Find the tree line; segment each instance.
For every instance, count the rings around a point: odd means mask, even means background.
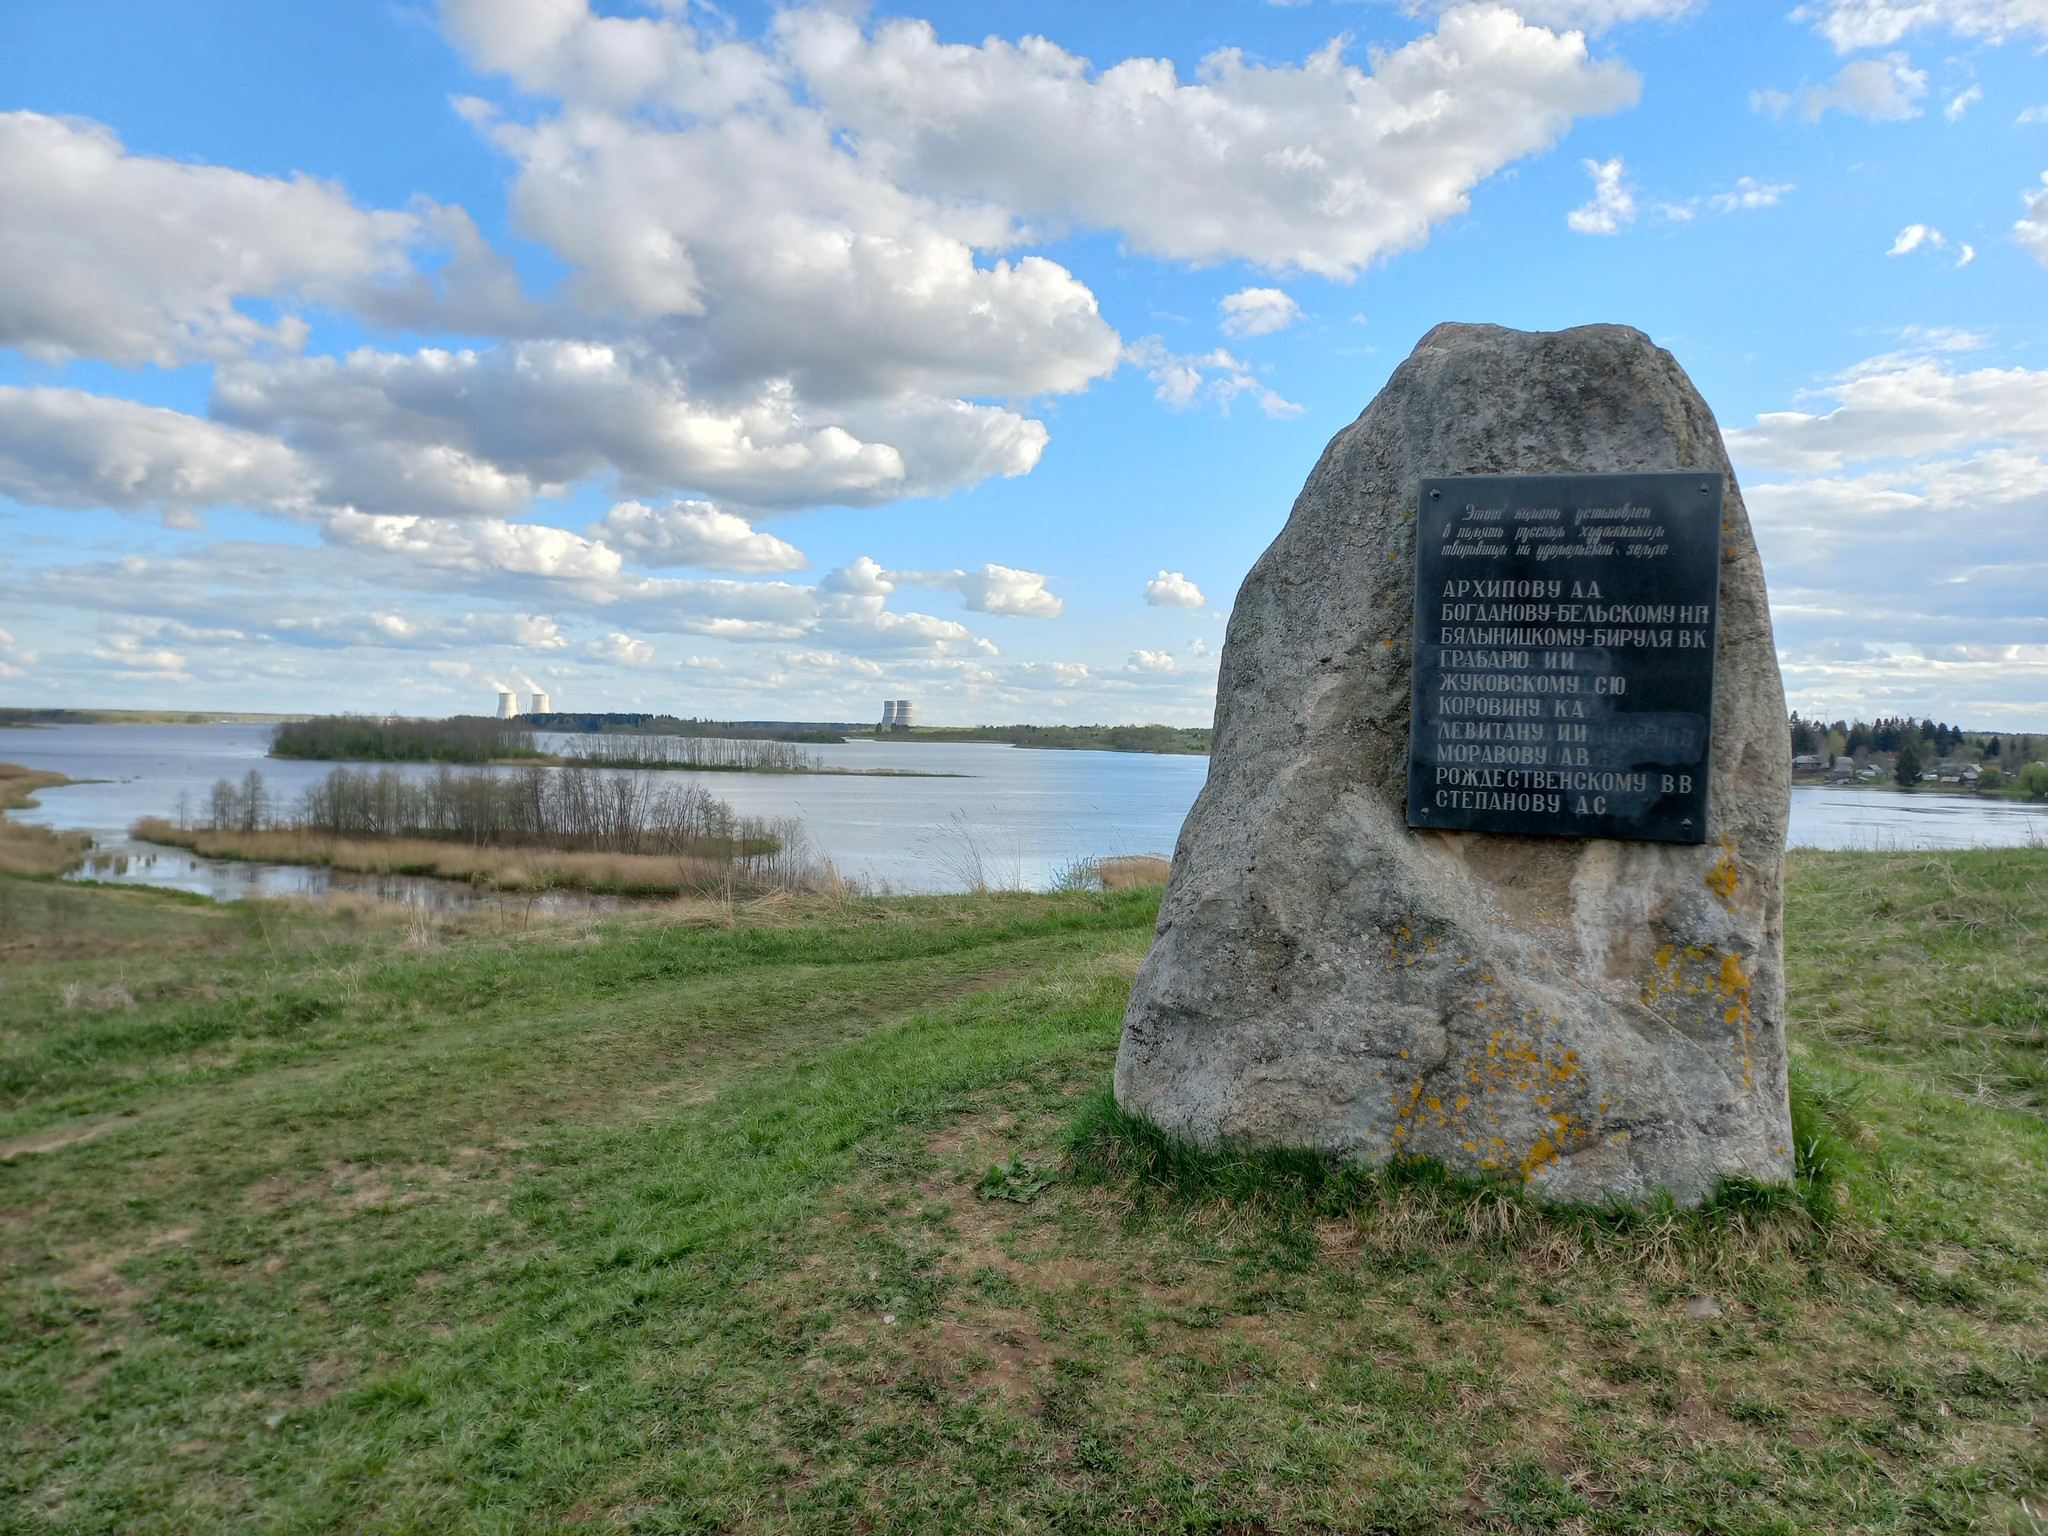
[[[886,740],[1002,742],[1022,748],[1114,751],[1172,755],[1206,755],[1211,749],[1211,728],[1147,725],[1026,725],[958,727],[921,727],[899,736],[878,728],[876,733]]]
[[[829,725],[812,723],[745,723],[641,712],[554,712],[531,714],[524,718],[538,729],[567,733],[619,735],[626,734],[702,738],[781,741],[821,744],[844,744],[845,732]]]
[[[492,717],[458,716],[445,719],[392,718],[340,715],[285,722],[273,728],[270,756],[287,759],[475,764],[540,756],[531,731]]]
[[[809,772],[819,769],[817,757],[790,741],[769,738],[682,737],[667,735],[606,735],[567,745],[564,755],[569,761],[595,767],[665,770]]]
[[[1909,717],[1882,717],[1873,722],[1805,720],[1795,711],[1788,720],[1793,756],[1818,756],[1830,761],[1847,756],[1861,767],[1876,753],[1891,756],[1890,775],[1900,787],[1913,787],[1940,762],[1977,767],[1976,788],[1986,791],[2012,787],[2033,799],[2048,799],[2048,766],[2042,760],[2048,740],[2031,734],[1975,731],[1926,718],[1916,722]]]
[[[1788,719],[1793,755],[1852,756],[1872,752],[1894,754],[1909,744],[1927,761],[1963,756],[1972,762],[1991,763],[2011,771],[2041,758],[2048,741],[2035,735],[1971,730],[1928,719],[1915,721],[1909,717],[1882,717],[1872,722],[1839,719],[1835,721],[1807,720],[1794,711]]]

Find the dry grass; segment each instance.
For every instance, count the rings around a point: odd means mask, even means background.
[[[34,805],[33,792],[38,789],[64,785],[73,782],[61,773],[30,769],[21,765],[0,762],[0,810],[23,808]]]
[[[1170,859],[1155,854],[1110,856],[1097,861],[1099,885],[1105,892],[1164,884],[1170,868]]]
[[[208,858],[307,865],[371,874],[430,876],[511,891],[570,889],[637,895],[677,895],[686,892],[718,892],[742,885],[728,866],[720,861],[649,855],[487,848],[422,839],[350,840],[288,830],[246,832],[182,829],[160,818],[143,818],[130,830],[140,840],[185,848]]]
[[[0,874],[27,875],[57,875],[75,868],[91,848],[92,840],[88,834],[20,824],[0,818]]]
[[[77,867],[93,844],[88,834],[13,823],[0,816],[0,873],[20,875],[56,875]],[[64,774],[30,769],[17,764],[0,763],[0,811],[35,806],[34,790],[72,783]]]
[[[1985,1103],[1952,1067],[1948,1030],[2038,1020],[2046,947],[2029,921],[1971,927],[2043,880],[2040,856],[2022,852],[1922,863],[1916,855],[1799,857],[1786,908],[1802,1098],[1828,1110],[1801,1138],[1803,1165],[1841,1155],[1836,1212],[1759,1197],[1706,1216],[1558,1212],[1411,1168],[1371,1177],[1308,1156],[1163,1167],[1119,1135],[1092,1169],[1072,1141],[1110,1069],[1131,974],[1151,936],[1158,893],[680,901],[513,936],[481,911],[417,944],[412,913],[297,903],[202,904],[134,890],[0,880],[21,940],[0,933],[0,1335],[0,1530],[783,1532],[1471,1533],[1577,1536],[2025,1533],[2048,1488],[2040,1425],[2048,1420],[2048,1144],[2038,1111]],[[1945,1032],[1872,1040],[1845,1015],[1875,953],[1926,954],[1871,996]]]

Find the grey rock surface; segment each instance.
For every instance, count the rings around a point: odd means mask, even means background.
[[[1790,765],[1784,702],[1759,558],[1732,474],[1725,499],[1708,841],[1704,846],[1410,830],[1405,804],[1416,497],[1421,476],[1729,469],[1714,417],[1673,358],[1633,328],[1597,325],[1548,334],[1449,323],[1430,331],[1363,414],[1328,445],[1279,535],[1242,584],[1223,649],[1211,773],[1180,834],[1155,941],[1134,982],[1115,1071],[1117,1101],[1194,1142],[1318,1147],[1368,1161],[1423,1154],[1458,1170],[1504,1172],[1550,1200],[1703,1198],[1724,1173],[1787,1181],[1793,1169],[1783,1029],[1782,885]]]

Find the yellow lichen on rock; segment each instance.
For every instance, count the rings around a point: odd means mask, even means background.
[[[1664,1013],[1672,1000],[1727,998],[1719,1008],[1720,1022],[1732,1031],[1741,1066],[1743,1091],[1751,1090],[1753,1082],[1753,1044],[1750,1003],[1751,977],[1738,955],[1698,946],[1677,947],[1666,943],[1655,952],[1655,971],[1642,983],[1641,998],[1645,1007],[1676,1026],[1677,1020]]]
[[[1738,884],[1738,870],[1732,851],[1724,838],[1721,843],[1721,854],[1705,876],[1704,885],[1733,910],[1733,894]]]

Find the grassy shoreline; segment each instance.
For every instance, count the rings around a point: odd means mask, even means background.
[[[62,773],[32,769],[9,763],[0,763],[0,873],[54,877],[78,866],[94,844],[89,834],[20,823],[5,817],[5,811],[38,806],[35,791],[77,783]]]
[[[1825,782],[1815,777],[1807,776],[1794,778],[1792,786],[1920,796],[1932,795],[1969,801],[1998,800],[2038,804],[2044,802],[2009,783],[1987,790],[1968,788],[1957,785],[1919,784],[1912,786],[1901,786],[1887,779],[1869,782]]]
[[[24,1532],[298,1530],[1377,1532],[2023,1532],[2048,1491],[2048,1087],[2039,1076],[2048,958],[2048,857],[2013,852],[1791,855],[1786,919],[1793,1061],[1822,1201],[1603,1222],[1408,1171],[1331,1181],[1323,1164],[1167,1156],[1103,1106],[1124,997],[1151,936],[1158,891],[694,904],[517,929],[486,913],[420,925],[374,907],[248,902],[225,908],[0,878],[0,1343],[0,1527]]]
[[[352,839],[288,830],[243,831],[181,828],[162,818],[142,818],[129,831],[139,841],[184,849],[205,857],[240,862],[292,864],[370,874],[431,877],[511,892],[574,890],[598,894],[652,897],[747,888],[726,861],[705,857],[486,847],[416,838]]]

